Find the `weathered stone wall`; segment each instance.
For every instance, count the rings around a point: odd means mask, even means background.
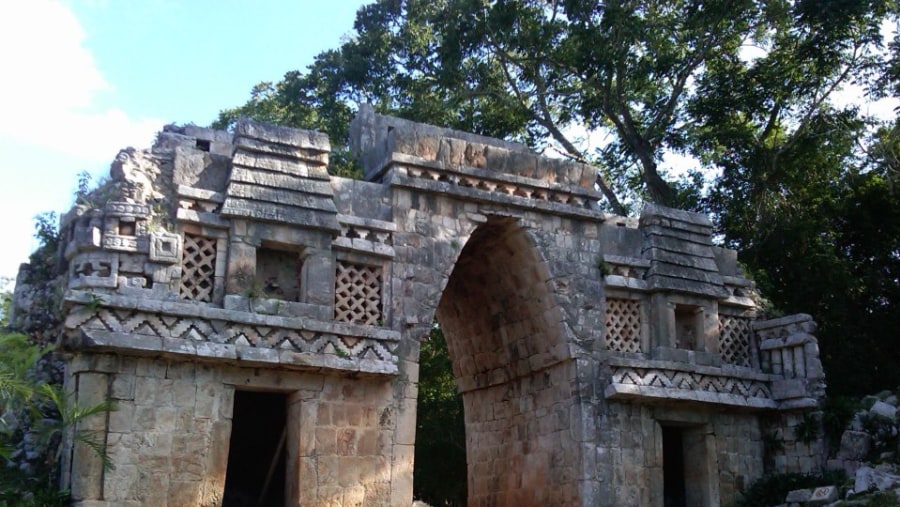
[[[286,496],[292,505],[391,505],[391,446],[394,436],[395,419],[390,382],[367,382],[296,372],[254,370],[170,360],[103,355],[78,355],[69,361],[67,386],[81,402],[89,403],[111,398],[118,408],[107,416],[91,418],[78,428],[101,441],[116,468],[104,471],[98,456],[83,444],[77,443],[65,467],[71,467],[70,486],[75,504],[86,506],[220,506],[225,483],[235,390],[283,392],[287,395],[287,473]]]
[[[65,271],[63,348],[70,353],[67,385],[82,402],[117,400],[119,411],[83,421],[78,428],[99,436],[117,467],[106,471],[86,446],[76,443],[66,457],[64,478],[80,505],[218,505],[223,495],[233,423],[235,391],[285,392],[287,428],[286,498],[289,505],[408,505],[412,499],[419,347],[436,319],[442,324],[465,409],[470,505],[663,505],[665,494],[683,496],[689,505],[725,504],[762,472],[767,459],[777,471],[811,471],[813,447],[796,444],[798,417],[819,407],[825,386],[811,319],[805,315],[758,323],[752,283],[741,275],[733,252],[712,245],[712,223],[704,216],[647,204],[639,218],[614,217],[599,210],[593,167],[532,154],[522,145],[381,116],[364,106],[351,130],[368,182],[328,176],[328,139],[318,133],[242,121],[231,134],[190,127],[167,127],[151,151],[126,150],[114,165],[112,182],[64,217],[60,265]],[[766,435],[781,430],[785,446],[767,456]],[[664,486],[665,471],[686,485],[683,491]],[[680,449],[677,463],[665,463],[663,447]]]
[[[603,497],[615,500],[600,502],[604,505],[631,506],[663,505],[663,427],[676,428],[683,433],[687,471],[686,485],[690,492],[689,505],[706,506],[728,505],[737,499],[737,494],[763,473],[763,444],[759,418],[751,414],[731,414],[697,408],[638,405],[612,402],[608,405],[598,431],[602,442],[602,473],[608,480],[603,483]]]
[[[580,501],[579,481],[582,451],[579,445],[579,437],[570,419],[578,414],[572,414],[574,374],[572,361],[506,383],[464,394],[467,440],[467,460],[472,470],[468,483],[469,503],[476,505],[515,505],[519,506],[578,505]]]

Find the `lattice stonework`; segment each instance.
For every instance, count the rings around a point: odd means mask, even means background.
[[[179,292],[179,296],[183,299],[206,302],[211,301],[214,287],[214,282],[217,240],[185,233],[184,237],[182,259],[182,277]]]
[[[719,325],[720,337],[719,350],[724,362],[737,365],[746,366],[751,366],[751,344],[752,332],[750,320],[746,318],[726,315],[719,315]]]
[[[608,350],[624,352],[641,352],[641,304],[640,300],[624,299],[607,299],[606,308],[606,346]]]
[[[382,319],[382,267],[345,263],[338,260],[336,269],[335,288],[335,320],[365,325],[378,325]]]

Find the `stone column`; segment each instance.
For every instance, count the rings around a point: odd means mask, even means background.
[[[70,488],[73,501],[96,500],[103,500],[103,476],[104,472],[103,461],[94,449],[79,438],[91,439],[99,444],[101,449],[105,450],[105,442],[108,418],[106,413],[101,413],[86,418],[77,424],[73,432],[81,437],[73,440],[72,473],[70,480]],[[75,374],[76,384],[76,402],[81,407],[90,407],[107,400],[109,383],[107,373],[81,372]]]

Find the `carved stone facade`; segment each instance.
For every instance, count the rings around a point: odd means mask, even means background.
[[[271,434],[283,457],[272,469],[278,502],[294,506],[411,505],[419,346],[437,318],[444,330],[465,412],[470,506],[663,506],[667,496],[690,506],[724,505],[768,467],[787,472],[809,472],[821,466],[820,442],[801,443],[794,428],[823,400],[824,380],[811,319],[804,315],[759,322],[750,282],[739,273],[734,252],[713,246],[711,221],[700,215],[647,204],[639,218],[614,217],[598,210],[593,167],[535,155],[520,145],[382,116],[363,106],[351,129],[354,148],[364,167],[365,182],[333,177],[327,174],[329,143],[323,134],[249,122],[238,123],[233,134],[192,127],[164,129],[152,150],[120,154],[102,202],[76,208],[62,218],[66,322],[61,344],[68,353],[67,388],[82,402],[113,398],[119,410],[85,422],[80,429],[98,433],[117,467],[107,471],[87,447],[75,442],[65,454],[63,482],[79,506],[216,505],[269,463],[240,445]],[[255,427],[269,415],[280,422]]]

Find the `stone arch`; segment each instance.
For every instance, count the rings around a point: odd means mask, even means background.
[[[463,396],[467,452],[469,505],[570,505],[576,503],[577,489],[574,471],[580,456],[570,421],[576,395],[574,368],[569,356],[562,312],[554,298],[547,266],[527,231],[512,218],[491,217],[474,231],[459,256],[440,299],[436,315],[444,330],[458,387]]]

